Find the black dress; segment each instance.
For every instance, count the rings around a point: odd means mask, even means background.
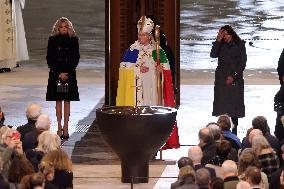
[[[71,101],[79,101],[79,95],[76,77],[76,68],[79,62],[80,57],[79,50],[79,45],[77,37],[69,37],[69,35],[60,35],[56,36],[50,36],[48,41],[47,56],[46,56],[48,67],[50,68],[47,88],[46,99],[48,101],[60,101],[64,100]],[[60,73],[67,73],[69,89],[67,93],[59,93],[56,91],[57,85],[59,78]]]

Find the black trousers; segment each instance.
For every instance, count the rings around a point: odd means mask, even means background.
[[[232,122],[233,124],[232,133],[236,135],[237,135],[237,130],[238,122],[238,118],[231,117]]]

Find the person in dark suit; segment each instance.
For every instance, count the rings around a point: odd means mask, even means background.
[[[274,100],[274,110],[277,114],[275,128],[274,134],[278,139],[280,141],[284,141],[284,122],[284,85],[281,85],[281,86],[279,90],[275,95]]]
[[[46,58],[49,69],[50,69],[46,97],[46,101],[56,101],[56,114],[58,125],[58,129],[57,134],[62,138],[67,139],[69,138],[68,129],[68,125],[70,113],[70,101],[79,101],[79,95],[76,76],[76,68],[79,62],[80,57],[79,48],[78,38],[74,30],[71,22],[66,18],[62,17],[55,23],[48,41],[47,54]],[[62,103],[64,101],[64,122],[63,129],[61,124],[62,116]],[[58,84],[59,82],[63,85],[68,85],[68,90],[66,86],[64,90],[59,90]]]
[[[206,165],[208,161],[212,159],[212,158],[216,156],[216,147],[217,149],[216,143],[214,139],[210,129],[208,128],[203,128],[199,130],[198,138],[199,136],[199,142],[198,146],[202,149],[203,155],[202,159],[201,160],[201,164]]]
[[[23,143],[23,149],[26,153],[27,151],[28,150],[33,149],[37,147],[38,143],[38,136],[43,132],[50,129],[51,125],[51,123],[48,115],[44,114],[41,114],[37,120],[36,125],[36,129],[33,130],[29,132],[24,136]]]
[[[41,114],[41,106],[37,104],[33,103],[29,105],[26,110],[26,115],[28,122],[24,125],[17,127],[17,132],[18,130],[21,135],[21,140],[23,143],[24,136],[29,132],[36,129],[35,124],[37,119]]]
[[[202,164],[203,154],[202,149],[198,146],[193,146],[188,149],[188,156],[193,162],[193,167],[196,172],[198,169],[205,168],[209,171],[210,175],[211,179],[212,178],[216,177],[216,173],[214,169],[210,167],[205,167],[205,164]]]

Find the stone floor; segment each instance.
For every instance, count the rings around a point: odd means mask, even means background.
[[[78,189],[93,188],[131,188],[130,184],[122,184],[120,181],[120,169],[119,162],[116,156],[102,139],[95,127],[91,127],[95,119],[95,110],[102,105],[103,101],[104,89],[103,78],[94,73],[94,70],[82,69],[78,69],[78,81],[81,101],[77,102],[72,102],[71,107],[70,132],[71,136],[69,140],[63,144],[63,148],[70,156],[74,163],[74,188]],[[154,161],[150,163],[150,179],[148,184],[136,184],[133,188],[153,188],[158,189],[169,188],[171,182],[173,182],[178,172],[175,162],[182,156],[186,156],[187,152],[188,146],[197,144],[198,140],[197,135],[199,129],[203,127],[209,122],[216,121],[216,118],[211,116],[213,93],[213,85],[205,84],[200,85],[198,84],[184,85],[181,86],[181,103],[177,117],[181,147],[180,149],[169,150],[163,151],[163,161]],[[56,125],[56,121],[53,103],[45,101],[45,95],[48,70],[44,68],[28,66],[23,66],[8,73],[0,74],[0,104],[6,115],[6,119],[5,123],[16,127],[17,126],[25,123],[25,109],[29,102],[36,102],[42,105],[44,113],[48,113],[51,118],[53,126]],[[274,85],[245,85],[246,118],[240,119],[238,136],[241,138],[245,135],[246,130],[250,127],[252,118],[258,115],[262,115],[266,117],[273,133],[274,128],[275,112],[273,112],[273,97],[279,87],[277,83]],[[56,127],[52,126],[52,131],[56,132]],[[160,158],[159,153],[157,158]]]

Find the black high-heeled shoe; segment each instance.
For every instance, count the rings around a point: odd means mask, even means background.
[[[65,140],[68,140],[69,138],[69,134],[65,135],[63,134],[61,138]]]

